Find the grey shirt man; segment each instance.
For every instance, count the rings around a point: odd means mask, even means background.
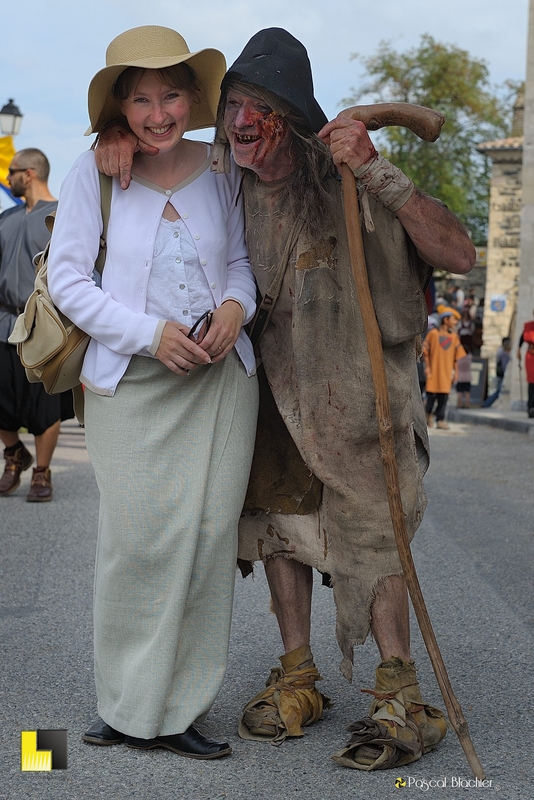
[[[26,203],[13,207],[0,214],[0,342],[7,342],[19,313],[23,311],[26,302],[34,287],[35,269],[33,262],[34,256],[43,250],[50,236],[45,224],[45,217],[57,209],[57,201],[48,201],[39,200],[29,213]]]

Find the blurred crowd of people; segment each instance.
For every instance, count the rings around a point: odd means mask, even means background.
[[[428,328],[423,342],[422,356],[418,364],[420,389],[426,409],[428,427],[435,426],[446,430],[445,413],[449,393],[454,385],[457,392],[457,408],[469,408],[471,400],[471,367],[473,359],[480,356],[483,338],[484,297],[478,298],[473,287],[469,287],[467,292],[455,283],[451,288],[436,295],[431,313],[428,318]],[[525,323],[519,339],[516,353],[521,375],[524,361],[525,375],[528,386],[527,413],[530,418],[534,418],[534,319]],[[495,382],[489,395],[482,399],[481,408],[491,407],[500,396],[506,367],[512,358],[512,338],[505,336],[495,355]],[[523,358],[522,346],[527,345]]]
[[[436,295],[432,310],[428,319],[428,329],[423,342],[422,357],[419,366],[419,380],[422,396],[424,400],[428,427],[432,427],[435,421],[437,429],[449,429],[445,419],[447,401],[453,385],[457,388],[457,407],[466,408],[470,407],[471,375],[471,367],[473,356],[479,356],[483,341],[482,334],[483,326],[484,298],[478,298],[473,286],[466,292],[457,283],[448,291]]]

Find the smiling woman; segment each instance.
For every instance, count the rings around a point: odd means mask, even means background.
[[[245,246],[238,168],[225,175],[211,172],[211,146],[183,137],[189,129],[213,126],[225,60],[215,49],[191,53],[181,35],[167,28],[147,26],[122,33],[107,49],[107,66],[94,77],[89,87],[90,130],[99,132],[112,120],[124,114],[131,128],[148,145],[134,157],[132,184],[124,192],[114,180],[102,288],[91,280],[102,227],[98,175],[93,150],[80,156],[62,186],[49,259],[49,288],[56,305],[91,337],[80,378],[85,386],[86,442],[102,497],[94,595],[95,674],[100,719],[82,736],[86,743],[100,745],[124,744],[143,751],[161,747],[190,758],[214,759],[232,752],[228,742],[209,739],[193,725],[208,714],[225,676],[237,550],[237,529],[252,457],[258,400],[253,350],[242,326],[254,315],[256,291]]]
[[[160,70],[144,70],[140,68],[127,68],[119,77],[113,87],[112,92],[129,124],[132,131],[148,144],[156,146],[161,151],[169,150],[176,146],[189,126],[190,120],[190,110],[193,103],[199,99],[199,88],[194,71],[186,64],[179,64]]]

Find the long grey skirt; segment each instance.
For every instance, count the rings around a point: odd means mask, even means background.
[[[145,738],[184,732],[191,723],[208,712],[222,684],[226,668],[236,563],[238,522],[244,499],[253,451],[258,399],[256,378],[249,378],[233,350],[222,363],[198,369],[186,377],[176,376],[157,360],[134,356],[113,398],[86,391],[86,440],[101,495],[94,591],[95,676],[99,714],[106,723],[128,735]]]

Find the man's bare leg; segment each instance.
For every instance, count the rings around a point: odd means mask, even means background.
[[[397,656],[406,662],[410,661],[410,637],[409,616],[408,593],[404,576],[395,575],[386,577],[376,594],[371,610],[371,629],[379,650],[382,662]]]
[[[284,647],[286,654],[302,646],[310,644],[311,622],[311,603],[313,583],[312,568],[295,560],[282,557],[272,557],[266,560],[265,569],[274,608],[281,634]]]
[[[4,447],[12,447],[18,444],[19,438],[18,432],[14,431],[15,432],[7,431],[2,429],[0,432],[0,439],[2,440]]]
[[[330,706],[330,701],[319,692],[315,684],[320,675],[314,663],[310,645],[310,632],[311,602],[313,581],[311,568],[299,562],[279,556],[268,558],[265,567],[273,603],[286,653],[280,657],[282,668],[280,676],[269,681],[264,689],[245,706],[239,724],[239,735],[246,739],[268,739],[279,744],[288,736],[302,736],[304,727],[320,719],[324,708]]]
[[[36,458],[37,467],[49,467],[59,436],[61,420],[57,420],[57,422],[52,425],[41,434],[35,436]]]
[[[268,582],[285,650],[289,652],[310,642],[312,582],[312,568],[295,560],[282,557],[272,557],[267,560],[265,567]],[[371,609],[372,622],[371,626],[382,660],[398,657],[406,661],[410,661],[410,636],[408,595],[404,576],[389,576],[383,582],[378,590]]]
[[[405,765],[417,760],[423,754],[433,749],[446,734],[447,728],[446,718],[442,712],[426,705],[422,700],[415,667],[410,658],[409,635],[409,612],[407,587],[403,576],[390,576],[382,584],[371,609],[371,627],[379,649],[382,662],[377,669],[373,701],[367,715],[351,727],[353,734],[346,746],[331,757],[342,766],[364,770],[393,768],[398,764]],[[397,743],[403,740],[405,744],[400,748]]]

